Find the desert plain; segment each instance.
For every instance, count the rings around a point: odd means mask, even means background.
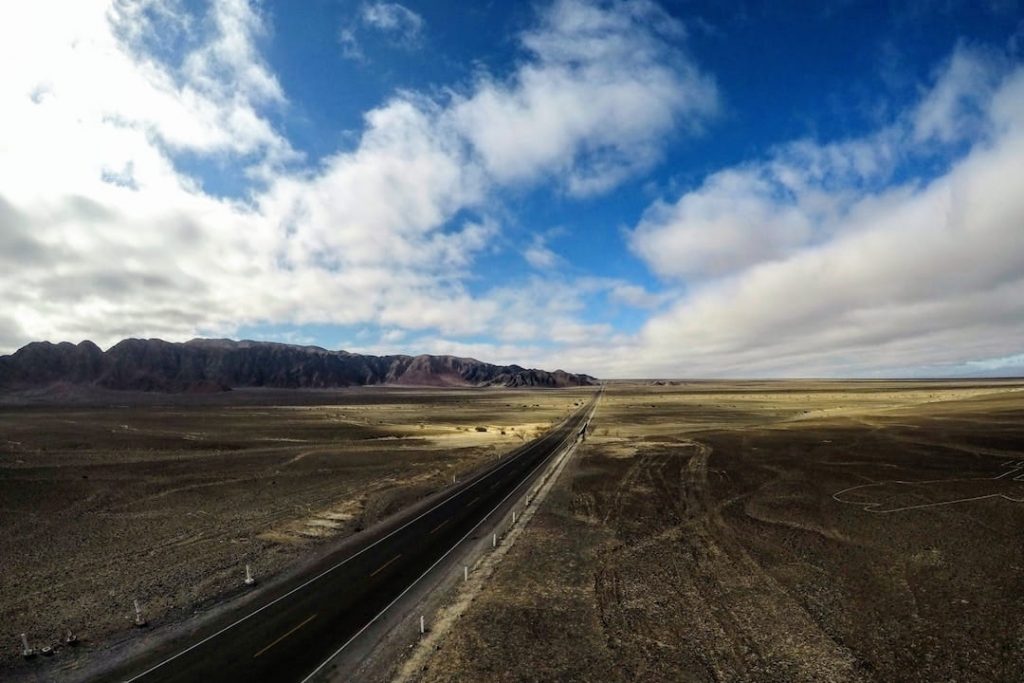
[[[671,381],[607,382],[590,431],[482,589],[403,680],[440,681],[1015,681],[1024,678],[1024,384],[1018,380],[910,381]],[[137,401],[86,404],[5,406],[0,412],[0,555],[3,559],[0,612],[6,639],[0,675],[27,672],[18,655],[18,633],[57,644],[68,627],[83,639],[73,656],[67,648],[46,665],[61,675],[73,675],[75,662],[132,640],[132,599],[140,599],[152,624],[176,624],[239,593],[245,563],[261,578],[274,575],[511,450],[568,415],[594,390],[395,389],[327,391],[246,390],[211,396],[134,395]]]
[[[798,382],[609,382],[588,436],[531,524],[492,576],[489,586],[471,603],[411,681],[837,681],[1020,681],[1024,674],[1024,383],[1011,381],[802,381]]]
[[[81,663],[128,645],[144,631],[133,628],[134,600],[139,600],[150,629],[185,623],[193,616],[243,592],[246,563],[262,582],[400,509],[422,499],[545,431],[591,395],[591,390],[557,390],[356,388],[343,390],[244,390],[206,395],[107,392],[84,397],[77,394],[60,405],[34,402],[0,407],[0,618],[4,645],[0,650],[0,679],[24,676],[31,680],[74,679]],[[55,656],[26,663],[20,657],[20,633],[27,633],[33,647],[55,646]],[[75,648],[62,645],[68,629],[81,641]]]

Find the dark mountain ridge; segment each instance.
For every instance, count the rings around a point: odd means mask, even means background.
[[[32,342],[11,355],[0,357],[0,389],[13,390],[36,388],[59,384],[93,386],[115,390],[182,392],[224,391],[237,387],[308,388],[333,388],[364,385],[554,387],[595,385],[596,379],[587,375],[525,368],[517,365],[501,366],[453,356],[407,355],[375,356],[271,342],[237,341],[222,339],[196,339],[179,344],[156,339],[125,339],[104,352],[94,342],[68,343]]]

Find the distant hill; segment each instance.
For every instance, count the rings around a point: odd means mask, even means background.
[[[501,366],[453,356],[363,355],[314,347],[267,342],[197,339],[179,344],[156,339],[126,339],[105,352],[92,342],[70,343],[32,342],[11,355],[0,357],[0,388],[10,391],[60,385],[92,386],[115,390],[182,392],[225,391],[235,387],[324,388],[371,385],[396,385],[450,387],[490,386],[519,387],[570,387],[596,384],[596,379],[587,375],[524,368],[517,365]]]

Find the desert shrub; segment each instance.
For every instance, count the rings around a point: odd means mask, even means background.
[[[477,426],[474,431],[481,432],[488,432],[487,427],[483,426]]]

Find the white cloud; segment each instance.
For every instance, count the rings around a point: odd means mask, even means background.
[[[350,24],[345,24],[339,29],[338,40],[342,50],[342,56],[357,62],[367,62],[366,56],[359,41],[357,27]]]
[[[984,55],[975,50],[969,50],[961,46],[956,49],[948,62],[942,68],[934,85],[923,98],[913,115],[913,133],[915,142],[921,143],[932,141],[946,143],[976,137],[979,127],[985,124],[984,107],[996,87],[998,70],[993,63],[994,57]]]
[[[408,334],[404,329],[391,329],[389,330],[383,331],[379,338],[385,344],[392,344],[400,342],[406,338]]]
[[[215,94],[221,102],[241,91],[252,102],[284,102],[284,95],[276,77],[269,72],[253,42],[266,34],[264,20],[247,0],[222,0],[212,6],[211,18],[215,31],[214,38],[189,54],[183,63],[183,71],[189,82],[205,92]]]
[[[495,247],[500,227],[486,210],[504,183],[526,181],[495,172],[477,151],[471,134],[486,136],[481,124],[464,129],[458,112],[498,86],[485,80],[447,101],[404,92],[366,113],[364,130],[351,149],[325,158],[316,168],[300,168],[293,150],[266,113],[289,105],[285,90],[260,56],[259,42],[268,38],[265,18],[248,2],[220,0],[199,18],[174,0],[111,4],[85,0],[71,4],[23,3],[0,8],[0,222],[1,259],[12,263],[0,272],[6,307],[0,338],[6,348],[35,339],[94,339],[104,345],[128,335],[184,339],[200,334],[231,334],[242,325],[328,323],[432,331],[449,337],[484,334],[519,345],[534,339],[577,340],[608,333],[607,327],[578,323],[585,291],[569,282],[471,294],[467,287],[477,255]],[[553,77],[584,100],[586,87],[602,88],[592,75],[616,73],[610,64],[623,56],[615,32],[639,50],[661,53],[657,38],[629,17],[645,6],[634,2],[586,12],[580,3],[564,3],[542,13],[542,28],[526,34],[525,43],[557,36],[567,41],[558,47],[537,45],[499,91],[512,102],[529,100],[545,118],[557,115],[539,93],[516,85]],[[532,177],[560,168],[587,175],[610,146],[615,165],[634,167],[626,146],[611,145],[603,128],[555,124],[567,131],[557,148],[571,161],[561,162],[545,152]],[[209,195],[174,162],[180,151],[259,174],[262,182],[243,202]],[[641,106],[654,106],[655,116],[633,120],[610,103],[608,128],[643,146],[668,131],[665,117],[686,124],[678,93],[664,106],[640,83]],[[656,66],[651,55],[640,77],[674,87],[690,84],[687,64]],[[590,54],[580,71],[555,52],[575,49]],[[601,29],[572,29],[573,16]],[[693,81],[706,94],[706,82]]]
[[[361,18],[364,23],[377,29],[394,35],[400,43],[409,46],[414,45],[420,41],[425,24],[422,16],[400,4],[388,2],[374,2],[363,5],[361,12]]]
[[[389,344],[415,344],[407,350],[462,351],[483,357],[613,375],[838,374],[1016,357],[1024,334],[1024,209],[1018,168],[1024,155],[1024,73],[961,47],[914,108],[870,136],[825,144],[799,139],[767,156],[717,173],[674,201],[656,203],[629,236],[630,248],[679,291],[651,292],[627,282],[539,274],[525,285],[471,291],[477,258],[500,242],[500,227],[490,208],[502,190],[559,179],[570,194],[606,189],[653,164],[665,135],[697,132],[718,106],[714,84],[672,46],[684,32],[650,3],[633,1],[600,6],[564,0],[541,12],[539,24],[520,36],[527,54],[508,76],[487,76],[445,99],[403,92],[368,113],[354,146],[306,169],[266,112],[289,105],[286,91],[259,55],[266,19],[244,1],[215,2],[204,26],[173,0],[115,4],[84,0],[69,4],[23,3],[0,7],[0,279],[6,308],[0,318],[0,349],[37,339],[95,339],[103,345],[132,334],[182,339],[201,334],[232,334],[240,325],[326,323],[378,326]],[[261,174],[262,183],[243,201],[213,197],[175,165],[180,152]],[[643,331],[627,338],[606,325],[583,322],[588,301],[603,296],[613,303],[656,309]],[[972,150],[936,179],[893,182],[916,159],[935,160],[969,140]],[[542,270],[557,264],[543,239],[531,259]],[[168,34],[185,50],[168,59]]]
[[[523,254],[524,259],[534,268],[540,270],[550,270],[563,263],[563,261],[560,256],[547,246],[547,240],[545,236],[541,234],[535,234],[528,246],[524,249]]]
[[[473,165],[466,164],[458,140],[447,134],[437,122],[442,111],[428,102],[400,98],[368,113],[362,138],[354,151],[338,154],[326,160],[321,173],[312,178],[305,176],[282,178],[260,200],[261,212],[289,231],[281,254],[292,267],[319,265],[334,267],[394,264],[439,269],[452,264],[439,257],[459,252],[445,244],[453,238],[433,239],[431,235],[460,209],[480,202],[485,192],[483,182]],[[479,226],[464,234],[468,246],[482,246]]]
[[[524,33],[520,40],[531,56],[506,80],[484,76],[471,94],[455,104],[452,114],[455,127],[469,140],[488,173],[501,183],[529,182],[544,174],[562,182],[570,193],[581,195],[604,191],[658,160],[663,138],[679,126],[694,134],[718,109],[717,91],[713,81],[668,45],[664,33],[678,34],[682,29],[648,2],[618,2],[609,10],[581,0],[557,0],[538,27]]]
[[[551,250],[545,246],[535,243],[528,247],[524,252],[524,257],[532,267],[542,270],[550,269],[556,266],[559,262],[559,257]]]
[[[850,222],[845,220],[890,185],[895,169],[912,161],[946,155],[951,146],[965,139],[977,140],[991,132],[988,111],[1002,70],[994,57],[959,46],[937,74],[934,84],[923,92],[920,101],[891,124],[863,137],[823,143],[802,139],[777,147],[766,160],[753,161],[709,175],[698,188],[684,193],[674,202],[655,201],[629,236],[629,247],[663,277],[689,279],[728,275],[760,263],[787,257],[800,249],[822,243]]]
[[[666,277],[701,275],[689,281],[689,292],[664,313],[651,319],[633,343],[645,374],[719,374],[857,374],[926,366],[944,366],[1019,353],[1024,333],[1024,195],[1020,190],[1020,159],[1024,158],[1024,67],[1008,74],[986,57],[959,48],[920,103],[894,126],[859,140],[824,146],[801,142],[799,158],[816,163],[793,163],[794,147],[783,147],[772,160],[718,173],[672,206],[656,205],[630,237],[634,250]],[[967,134],[974,142],[970,152],[933,180],[892,184],[889,179],[895,160],[935,154],[937,141],[955,142]],[[765,241],[764,232],[786,238]]]
[[[248,225],[246,209],[202,195],[193,180],[176,172],[169,151],[268,159],[291,157],[290,146],[256,110],[265,102],[283,103],[283,93],[259,61],[243,67],[233,60],[251,57],[222,31],[240,32],[247,41],[255,36],[256,19],[242,20],[235,5],[216,8],[210,41],[188,52],[180,66],[161,64],[145,51],[148,19],[120,11],[133,6],[82,1],[70,4],[41,2],[5,6],[0,21],[0,108],[5,114],[0,136],[0,201],[9,208],[0,231],[36,257],[0,274],[6,304],[26,338],[78,338],[95,334],[106,341],[124,332],[182,335],[203,326],[216,327],[225,311],[215,300],[244,291],[232,285],[232,276],[255,256],[266,228]],[[175,3],[149,3],[159,17],[174,13]],[[140,21],[127,30],[124,21]]]
[[[732,272],[762,260],[777,257],[807,242],[812,232],[810,217],[795,206],[780,205],[776,198],[777,186],[756,169],[724,170],[708,178],[698,190],[688,193],[673,205],[659,201],[649,208],[638,226],[630,235],[631,247],[658,273],[667,277],[683,277],[713,275]]]
[[[669,292],[654,293],[638,285],[627,283],[613,283],[609,288],[608,293],[609,299],[613,302],[636,308],[655,308],[673,299],[673,293]]]
[[[360,35],[366,28],[386,35],[390,45],[408,50],[419,48],[423,42],[423,35],[426,23],[423,17],[400,3],[378,2],[364,2],[355,18],[343,24],[339,30],[338,39],[344,57],[359,62],[368,62]]]

